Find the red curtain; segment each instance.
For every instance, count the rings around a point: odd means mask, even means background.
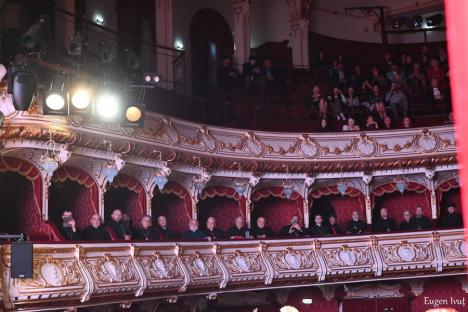
[[[89,221],[92,215],[99,212],[98,209],[98,185],[91,175],[84,171],[78,168],[69,166],[61,166],[54,174],[50,194],[49,215],[60,215],[63,211],[65,209],[72,211],[79,228],[83,228],[89,226]],[[63,184],[68,181],[72,181],[77,185],[72,185],[68,183],[67,187],[68,191],[61,192],[59,183]],[[56,201],[62,204],[56,206],[54,203]],[[61,197],[58,199],[51,198],[55,196]]]
[[[388,209],[389,217],[394,218],[397,223],[402,222],[402,215],[404,210],[410,210],[414,215],[415,206],[421,206],[426,217],[431,218],[430,191],[423,185],[413,182],[409,182],[405,192],[402,194],[397,190],[394,182],[392,182],[378,187],[372,192],[373,202],[376,209],[378,209],[385,207]],[[374,211],[374,216],[377,216],[377,210]]]
[[[245,208],[246,202],[244,197],[237,194],[233,188],[222,186],[213,186],[204,189],[200,197],[200,200],[197,205],[198,207],[198,219],[202,227],[203,227],[208,217],[212,216],[216,219],[218,228],[225,231],[234,224],[235,218],[239,216],[243,217],[245,222]]]
[[[125,204],[125,207],[122,207],[125,212],[130,214],[132,219],[135,224],[139,222],[143,216],[147,214],[146,192],[142,184],[134,177],[122,174],[120,174],[113,180],[112,187],[116,189],[123,188],[127,189],[132,192],[128,197]]]
[[[152,200],[152,216],[155,218],[161,215],[167,216],[168,228],[172,229],[173,231],[181,233],[187,230],[189,221],[192,217],[192,202],[190,194],[184,187],[179,184],[169,180],[162,192],[156,192]]]
[[[413,311],[410,307],[408,297],[402,297],[400,298],[389,298],[367,299],[345,299],[343,302],[343,312],[378,312],[385,311],[386,307],[389,311],[408,312]]]
[[[361,217],[365,218],[365,195],[359,190],[355,188],[349,187],[347,188],[346,195],[342,196],[338,190],[337,185],[329,186],[314,191],[310,193],[309,200],[310,207],[312,207],[315,199],[326,197],[331,206],[334,208],[337,219],[337,223],[344,229],[346,225],[347,221],[351,219],[352,212],[356,210],[360,212]],[[315,213],[311,210],[311,217]]]
[[[436,308],[432,305],[428,304],[427,299],[425,303],[425,298],[433,300],[439,300],[440,304],[440,308],[452,308],[458,311],[467,311],[466,293],[463,290],[459,281],[454,278],[448,277],[441,277],[428,280],[424,285],[424,292],[411,301],[411,312],[424,312],[432,308]],[[459,304],[455,304],[456,302],[451,300],[463,300],[465,297],[465,306]]]
[[[251,197],[253,202],[252,215],[252,226],[254,226],[258,217],[263,216],[266,218],[266,223],[273,231],[277,232],[284,226],[290,223],[290,219],[296,214],[299,218],[299,222],[303,225],[304,221],[303,210],[303,199],[301,195],[294,191],[290,199],[286,199],[282,193],[283,189],[282,187],[268,187],[256,191]]]
[[[337,302],[335,298],[328,300],[324,298],[321,290],[317,287],[305,287],[299,288],[293,290],[288,294],[288,298],[286,304],[292,306],[296,308],[301,312],[321,312],[338,311],[339,307]],[[304,304],[301,300],[305,298],[312,299],[312,304]]]
[[[438,216],[440,216],[443,211],[447,206],[449,204],[455,204],[457,208],[457,212],[461,212],[461,206],[460,187],[455,178],[450,180],[446,181],[439,186],[436,191],[436,195],[438,206]]]
[[[21,214],[28,217],[22,217],[18,225],[20,231],[24,232],[40,230],[39,229],[42,223],[42,197],[43,187],[42,178],[39,169],[29,162],[21,159],[10,157],[0,157],[0,172],[14,172],[19,174],[31,182],[31,186],[26,189],[22,190],[22,197]]]

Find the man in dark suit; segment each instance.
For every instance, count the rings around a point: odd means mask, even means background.
[[[199,229],[199,223],[196,219],[191,219],[189,222],[189,228],[190,229],[185,232],[184,233],[183,238],[187,240],[199,240],[206,239],[210,241],[211,241],[211,237],[207,236],[204,232]]]
[[[151,218],[149,215],[145,215],[141,220],[140,225],[140,227],[133,229],[133,233],[132,238],[138,240],[158,240],[160,239],[159,235],[155,229],[151,226]]]
[[[330,229],[330,233],[334,235],[340,235],[344,234],[344,233],[340,226],[336,223],[336,216],[334,215],[330,215],[328,219],[328,225]]]
[[[304,229],[300,225],[298,216],[292,216],[290,225],[285,226],[280,230],[279,235],[280,237],[295,238],[303,237],[306,233]]]
[[[214,217],[209,217],[206,222],[206,228],[204,232],[208,236],[213,240],[219,240],[224,238],[224,233],[220,229],[216,228],[216,221]]]
[[[266,219],[263,217],[259,217],[257,220],[256,225],[257,226],[252,229],[252,236],[256,238],[270,238],[275,236],[275,235],[274,231],[270,228],[266,226]]]
[[[247,235],[248,231],[244,226],[244,222],[243,218],[239,216],[235,219],[235,223],[233,226],[229,228],[226,234],[226,237],[230,239],[243,238],[248,237]]]
[[[413,228],[411,222],[412,216],[410,211],[409,210],[405,210],[403,213],[403,220],[400,224],[399,227],[401,231],[409,231],[413,230]]]
[[[171,240],[172,239],[176,239],[178,236],[174,231],[170,230],[167,226],[167,219],[165,216],[161,215],[157,218],[157,229],[165,239]]]
[[[359,219],[359,215],[358,211],[353,211],[352,214],[352,219],[346,223],[346,233],[352,235],[360,235],[366,232],[367,225],[365,221]]]
[[[441,216],[440,223],[440,227],[462,227],[463,225],[462,217],[459,213],[455,213],[456,208],[455,204],[451,204],[447,207],[446,211],[447,210],[445,214]]]
[[[79,230],[76,226],[76,223],[73,217],[73,215],[71,211],[67,210],[63,212],[62,217],[62,223],[58,225],[58,230],[65,240],[71,240],[71,241],[80,239],[80,234]]]
[[[380,217],[375,220],[374,227],[374,232],[379,233],[386,233],[391,232],[399,230],[398,229],[394,220],[388,216],[388,212],[387,208],[381,208],[380,213]]]
[[[323,217],[319,214],[317,214],[314,218],[314,224],[309,228],[311,236],[315,237],[328,235],[331,234],[330,229],[329,227],[324,224],[323,223]]]
[[[411,229],[420,231],[421,230],[428,230],[432,228],[432,225],[431,220],[423,215],[423,208],[421,207],[416,207],[415,214],[416,215],[412,217],[410,221]]]
[[[128,224],[128,223],[122,221],[122,214],[121,210],[117,209],[116,209],[112,212],[111,216],[111,220],[108,225],[110,226],[118,238],[121,239],[130,240],[131,238],[131,229]]]
[[[105,228],[102,224],[102,222],[101,218],[99,214],[93,214],[90,221],[90,226],[89,226],[83,230],[81,234],[81,238],[82,240],[91,241],[105,241],[110,240],[110,237]]]

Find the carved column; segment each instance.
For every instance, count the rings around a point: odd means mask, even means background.
[[[309,207],[309,202],[308,200],[310,188],[315,181],[314,177],[307,176],[304,181],[304,188],[302,196],[303,196],[303,208],[304,222],[304,226],[305,228],[309,228],[309,218],[310,220],[309,212],[310,214]]]
[[[63,13],[59,11],[55,11],[55,24],[56,26],[54,30],[55,40],[57,44],[60,48],[65,48],[68,42],[75,34],[75,21],[74,17]],[[66,11],[72,13],[70,14],[75,14],[75,0],[55,0],[55,4],[58,8]]]
[[[372,206],[371,199],[370,194],[371,196],[370,187],[370,183],[372,180],[372,175],[370,175],[364,174],[362,178],[365,185],[365,194],[364,192],[365,198],[366,218],[367,224],[372,224]]]
[[[291,31],[290,40],[290,44],[292,51],[292,63],[295,68],[309,69],[309,39],[308,41],[309,26],[308,7],[305,7],[305,1],[301,0],[287,0],[289,11],[289,23]]]
[[[425,171],[425,175],[426,177],[429,181],[429,188],[431,195],[430,194],[431,202],[431,211],[432,219],[437,219],[437,205],[435,189],[435,183],[434,179],[435,175],[435,171],[431,169],[426,169]]]
[[[173,58],[170,52],[163,47],[173,49],[173,29],[172,6],[172,0],[156,0],[155,10],[156,22],[156,43],[159,47],[156,47],[156,56],[157,72],[161,75],[163,80],[160,82],[160,86],[167,89],[173,89],[173,73],[172,60]]]
[[[197,219],[197,211],[198,195],[196,194],[192,195],[191,194],[192,204],[192,219],[198,220]]]
[[[146,196],[146,205],[147,209],[146,214],[150,216],[152,216],[152,204],[153,192],[150,191],[149,194],[147,191]],[[146,193],[146,188],[145,191]]]
[[[42,211],[41,209],[42,216],[42,220],[47,220],[49,219],[48,212],[48,206],[49,188],[51,184],[51,177],[48,176],[47,173],[42,170],[41,171],[41,176],[43,189],[42,190]]]
[[[250,0],[233,0],[234,30],[234,38],[235,48],[234,57],[233,61],[239,71],[243,70],[242,69],[242,64],[248,60],[250,53]]]
[[[104,197],[106,190],[107,192],[106,185],[107,182],[103,182],[105,183],[101,185],[99,185],[98,190],[98,212],[100,215],[102,219],[103,223],[105,223],[109,217],[105,215],[104,201]]]

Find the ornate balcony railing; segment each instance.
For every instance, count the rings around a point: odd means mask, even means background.
[[[397,279],[427,276],[464,274],[467,261],[463,229],[432,232],[417,232],[345,237],[332,237],[291,240],[259,240],[203,242],[153,242],[115,243],[34,244],[33,279],[10,279],[11,247],[7,244],[2,246],[2,299],[6,309],[45,310],[54,308],[107,303],[125,302],[157,298],[170,298],[194,294],[209,294],[254,289],[334,283],[357,282],[384,279]]]

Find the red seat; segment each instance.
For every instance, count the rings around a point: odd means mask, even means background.
[[[51,233],[49,233],[42,231],[32,231],[27,234],[27,237],[29,241],[35,241],[48,242],[52,242],[53,240],[50,234]]]
[[[114,231],[111,227],[107,225],[106,227],[105,225],[105,228],[110,237],[112,241],[120,240]]]

